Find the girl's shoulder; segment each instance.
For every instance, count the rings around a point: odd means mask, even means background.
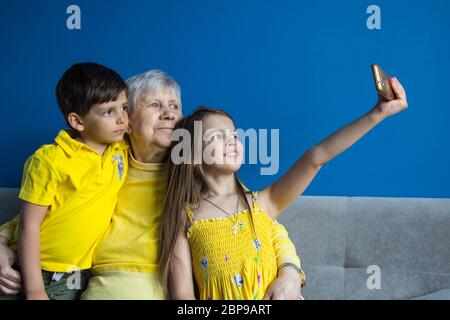
[[[272,207],[272,203],[270,200],[269,193],[267,188],[264,188],[266,189],[255,191],[249,191],[247,195],[247,199],[253,204],[254,209],[256,209],[266,214],[271,220],[276,220],[272,217],[271,213],[273,208]]]

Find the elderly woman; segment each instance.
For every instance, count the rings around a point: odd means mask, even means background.
[[[180,89],[176,81],[162,71],[154,70],[134,76],[127,80],[129,117],[131,130],[129,135],[130,149],[128,175],[119,195],[118,202],[109,227],[97,245],[93,257],[92,277],[81,299],[165,299],[164,291],[159,282],[158,274],[160,217],[167,183],[167,169],[166,162],[171,141],[171,135],[176,122],[182,118],[180,93]],[[283,226],[277,224],[273,236],[279,268],[279,276],[272,284],[265,297],[271,299],[299,299],[303,274],[300,268],[300,262]],[[7,246],[12,237],[11,231],[16,227],[14,220],[0,227],[0,294],[7,295],[17,293],[21,287],[20,274],[11,267],[15,262],[15,254]]]

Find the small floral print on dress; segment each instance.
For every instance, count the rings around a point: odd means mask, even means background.
[[[261,285],[262,283],[261,279],[261,275],[259,271],[258,270],[257,276],[258,284]]]
[[[259,239],[255,238],[254,241],[254,245],[257,250],[259,250],[261,247],[261,243]]]
[[[208,261],[206,257],[203,257],[201,263],[203,271],[204,269],[205,271],[208,266]]]
[[[255,193],[253,194],[253,198],[256,202],[258,200],[258,196],[257,193]]]
[[[225,261],[228,262],[229,261],[229,257],[228,254],[225,254]]]
[[[235,283],[237,286],[238,287],[244,286],[243,285],[244,283],[242,278],[241,275],[237,274],[235,274],[233,278]]]
[[[244,226],[244,223],[243,222],[239,222],[239,228],[242,230]]]

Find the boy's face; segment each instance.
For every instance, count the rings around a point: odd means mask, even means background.
[[[127,99],[125,91],[122,91],[118,96],[116,100],[100,104],[97,104],[92,107],[86,115],[80,117],[83,123],[83,130],[79,133],[84,137],[96,143],[107,144],[122,141],[125,133],[127,132],[128,128]]]

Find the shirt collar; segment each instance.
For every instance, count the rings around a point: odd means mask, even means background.
[[[70,157],[77,152],[82,148],[84,148],[93,152],[98,153],[94,150],[85,144],[76,140],[72,137],[74,133],[70,130],[61,130],[58,134],[55,139],[55,143],[59,145]],[[130,146],[124,141],[116,142],[109,145],[105,152],[109,149],[115,150],[116,149],[122,149],[120,150],[126,149]]]
[[[71,156],[72,155],[82,148],[84,144],[72,138],[69,131],[64,130],[60,130],[58,134],[55,139],[55,143],[59,145],[67,154]]]

